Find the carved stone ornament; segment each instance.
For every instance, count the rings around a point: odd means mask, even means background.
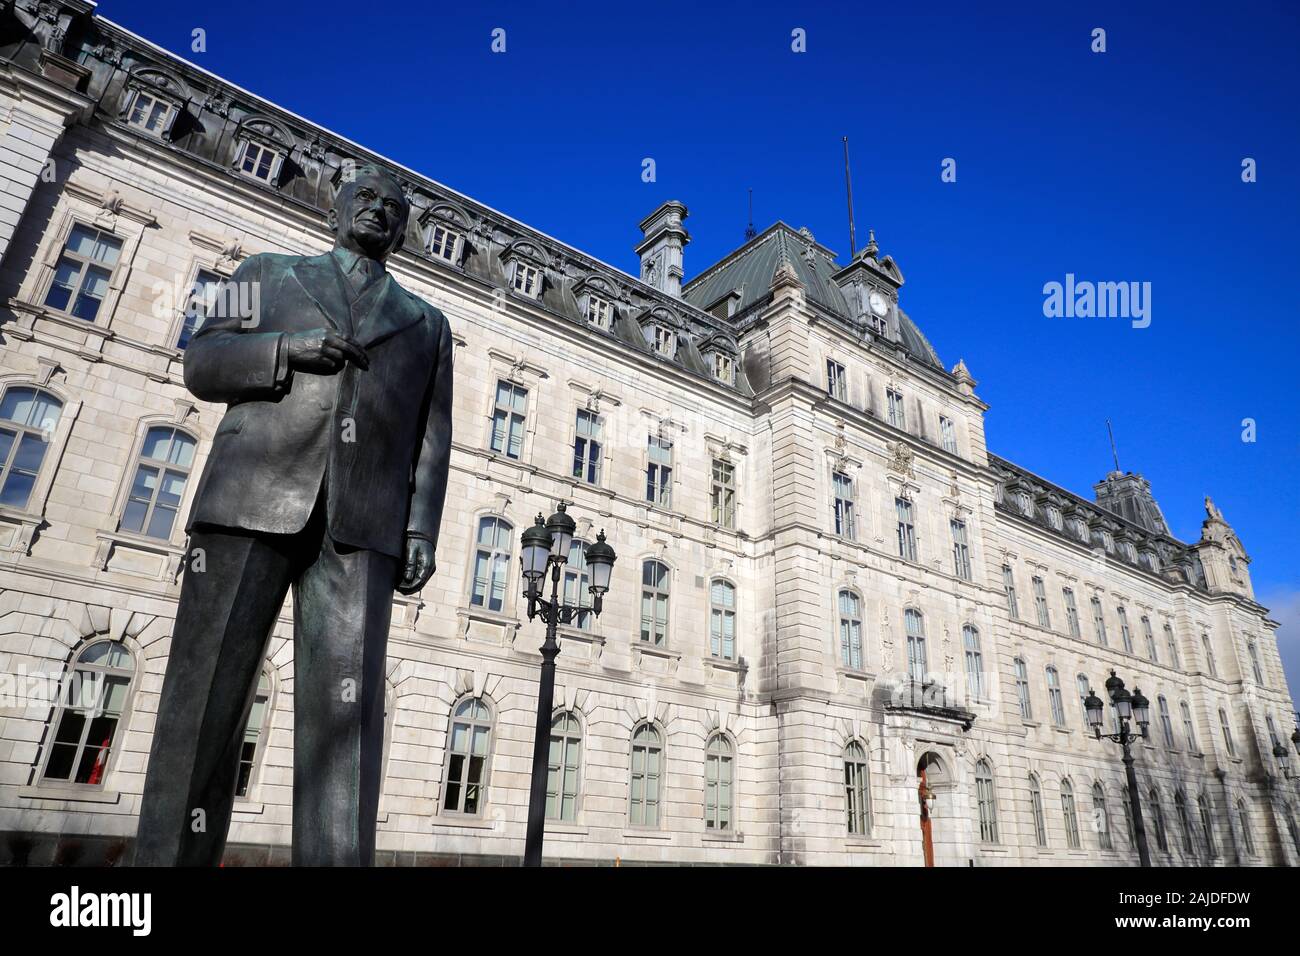
[[[888,469],[909,477],[915,477],[913,465],[915,455],[909,445],[901,441],[890,443],[886,446],[890,456],[887,465]]]

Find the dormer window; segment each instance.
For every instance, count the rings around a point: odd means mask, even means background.
[[[645,334],[647,342],[651,349],[658,354],[672,358],[675,354],[675,335],[673,331],[665,326],[655,323],[645,326]]]
[[[162,138],[169,128],[176,108],[174,104],[151,93],[141,90],[135,92],[127,112],[127,124]]]
[[[282,155],[271,147],[246,139],[237,163],[237,169],[246,176],[268,183],[272,183],[282,161]]]
[[[586,308],[586,318],[589,323],[597,328],[606,329],[610,328],[610,321],[612,313],[612,305],[608,300],[594,294],[588,294]]]
[[[714,376],[718,381],[732,386],[735,382],[735,366],[734,361],[731,357],[720,352],[714,352],[713,357],[713,368]]]
[[[511,280],[512,288],[522,294],[535,298],[539,297],[541,286],[541,272],[539,268],[530,264],[518,261],[513,264]]]
[[[428,224],[425,237],[425,247],[427,252],[434,257],[450,263],[459,263],[461,246],[463,241],[463,236],[442,222],[434,221]]]

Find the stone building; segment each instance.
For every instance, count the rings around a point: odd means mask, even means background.
[[[396,597],[387,676],[388,723],[378,845],[384,862],[501,862],[522,855],[541,631],[519,594],[518,537],[534,516],[565,500],[585,542],[603,527],[619,556],[603,615],[561,632],[547,859],[576,861],[920,865],[928,842],[938,865],[1135,864],[1119,748],[1088,733],[1080,698],[1115,671],[1151,699],[1151,737],[1137,747],[1137,770],[1152,853],[1158,865],[1293,864],[1300,860],[1300,794],[1287,766],[1292,708],[1269,615],[1253,598],[1247,551],[1211,501],[1200,541],[1176,541],[1140,475],[1111,472],[1084,498],[988,451],[975,379],[961,361],[949,371],[901,305],[902,270],[873,240],[846,264],[805,231],[778,222],[685,282],[686,206],[665,202],[640,224],[638,279],[208,73],[98,16],[86,0],[2,0],[0,22],[0,675],[0,860],[96,862],[120,856],[135,828],[185,547],[183,520],[222,411],[192,398],[181,383],[182,354],[205,300],[248,254],[321,252],[332,242],[323,218],[350,163],[378,162],[402,178],[413,203],[409,241],[389,266],[402,284],[444,310],[457,336],[455,446],[437,573],[420,596]],[[286,606],[248,727],[229,857],[243,862],[286,861],[291,819],[293,659]],[[580,548],[565,573],[570,595],[584,591]],[[922,833],[921,772],[933,806]]]

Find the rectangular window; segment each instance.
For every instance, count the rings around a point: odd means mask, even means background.
[[[435,221],[429,225],[426,241],[426,250],[434,257],[449,262],[456,262],[460,234]]]
[[[167,102],[142,91],[138,91],[135,95],[127,120],[128,124],[160,136],[165,130],[173,107]]]
[[[723,580],[716,579],[711,583],[710,594],[710,649],[713,656],[728,660],[735,660],[735,587]]]
[[[272,177],[278,156],[278,152],[266,146],[249,141],[245,145],[238,169],[245,175],[269,183]]]
[[[953,519],[950,523],[953,545],[954,574],[958,577],[969,581],[972,576],[969,548],[967,541],[965,521]]]
[[[601,439],[602,423],[599,415],[589,410],[581,409],[577,413],[572,476],[591,484],[599,484],[601,475]]]
[[[713,358],[714,377],[720,382],[731,385],[735,383],[735,371],[734,362],[732,358],[719,352],[714,352]]]
[[[512,287],[517,291],[525,295],[536,298],[540,294],[541,274],[537,267],[521,262],[516,262],[512,278]]]
[[[1170,659],[1171,666],[1176,670],[1180,668],[1180,663],[1176,638],[1171,625],[1166,623],[1163,627]]]
[[[1037,617],[1039,626],[1050,629],[1051,625],[1050,616],[1043,579],[1035,576],[1032,581]]]
[[[1158,662],[1158,655],[1155,637],[1149,617],[1143,616],[1141,620],[1148,657],[1152,662]]]
[[[47,307],[93,322],[108,291],[111,277],[120,255],[122,240],[107,233],[78,223],[73,226],[55,268],[53,279],[44,302]]]
[[[176,347],[182,350],[186,348],[206,317],[212,310],[215,304],[222,277],[216,273],[205,269],[198,269],[187,299],[183,322]]]
[[[1100,599],[1095,596],[1090,599],[1093,617],[1095,633],[1098,644],[1103,647],[1108,646],[1104,613]]]
[[[1073,590],[1067,587],[1062,592],[1066,612],[1068,632],[1072,638],[1081,639],[1081,632],[1078,611]]]
[[[490,442],[491,451],[518,460],[521,456],[525,430],[525,420],[528,390],[505,380],[498,380]]]
[[[1047,667],[1046,672],[1047,685],[1051,715],[1054,725],[1061,727],[1065,726],[1065,716],[1062,693],[1058,673],[1054,667]]]
[[[733,464],[715,458],[712,463],[711,521],[721,527],[730,529],[735,527],[735,470]]]
[[[653,324],[646,327],[644,334],[648,344],[656,353],[670,358],[674,356],[676,351],[675,344],[675,336],[672,330],[661,325]]]
[[[588,295],[586,317],[589,323],[599,328],[608,328],[610,324],[611,304],[606,300],[596,295]]]
[[[1022,720],[1032,720],[1032,711],[1026,663],[1021,659],[1017,657],[1014,662],[1014,666],[1016,689]]]
[[[1117,613],[1120,621],[1122,642],[1125,652],[1132,654],[1134,651],[1131,632],[1128,621],[1125,607],[1121,605],[1117,609]]]
[[[1019,620],[1018,603],[1013,571],[1010,565],[1003,564],[1002,570],[1004,585],[1007,601],[1009,615],[1012,620]]]
[[[840,472],[834,472],[833,480],[835,533],[850,540],[855,540],[854,491],[852,478]]]
[[[847,376],[845,367],[841,364],[828,358],[826,363],[827,373],[827,391],[830,396],[841,401],[847,401]]]
[[[955,455],[958,451],[954,425],[951,419],[941,415],[939,419],[941,444],[944,450]]]
[[[647,459],[647,475],[646,500],[663,508],[671,508],[672,498],[672,467],[673,446],[672,442],[652,435],[648,440]]]
[[[888,423],[898,429],[906,429],[906,420],[903,395],[891,389],[886,389]]]
[[[913,562],[917,561],[917,551],[915,531],[913,520],[912,502],[902,498],[896,498],[897,533],[899,553],[902,558]]]

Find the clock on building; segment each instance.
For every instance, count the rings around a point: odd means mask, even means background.
[[[887,314],[888,308],[888,301],[884,295],[878,291],[871,291],[869,298],[869,305],[873,313],[878,317],[882,318]]]

